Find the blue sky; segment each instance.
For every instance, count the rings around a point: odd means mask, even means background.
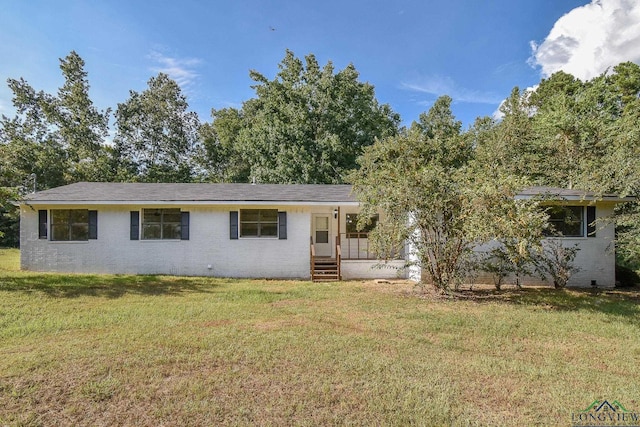
[[[98,109],[114,108],[129,97],[129,90],[143,91],[149,78],[163,70],[180,83],[192,109],[208,122],[211,108],[240,107],[244,101],[254,96],[248,70],[253,69],[273,79],[287,48],[301,58],[312,52],[323,66],[330,59],[338,70],[353,62],[362,80],[374,84],[379,102],[390,104],[407,125],[428,109],[439,95],[448,94],[454,99],[453,112],[467,127],[477,116],[492,115],[514,86],[531,87],[556,70],[565,70],[585,80],[624,60],[640,63],[640,3],[636,0],[480,0],[308,1],[161,1],[0,0],[0,79],[24,77],[35,89],[54,93],[62,83],[58,60],[74,49],[85,60],[91,86],[90,95]],[[0,113],[12,116],[11,93],[5,84],[0,85]]]

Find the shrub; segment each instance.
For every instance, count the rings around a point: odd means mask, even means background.
[[[536,271],[540,274],[542,278],[550,278],[553,282],[555,288],[560,289],[565,287],[573,273],[580,269],[572,264],[579,249],[577,244],[572,247],[567,247],[563,246],[562,241],[558,239],[548,239],[536,263]]]
[[[615,269],[616,287],[631,287],[640,284],[640,277],[637,272],[630,268],[617,264],[616,265]]]

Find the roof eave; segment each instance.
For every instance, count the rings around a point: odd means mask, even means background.
[[[537,194],[539,195],[519,194],[515,196],[515,200],[530,200],[535,199],[541,201],[570,201],[610,203],[618,203],[631,202],[637,199],[634,197],[628,197],[606,196],[599,197],[591,196],[569,195]]]
[[[239,200],[217,201],[181,200],[150,200],[146,201],[134,200],[123,200],[111,201],[103,200],[99,201],[93,200],[24,200],[18,204],[31,205],[89,205],[112,206],[137,205],[183,205],[214,206],[237,205],[258,205],[262,206],[267,205],[292,206],[333,206],[337,205],[344,206],[357,206],[360,204],[356,201],[255,201]]]

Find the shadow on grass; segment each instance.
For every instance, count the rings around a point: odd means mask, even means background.
[[[557,289],[540,287],[532,288],[525,287],[521,289],[504,289],[500,291],[485,289],[480,290],[476,289],[458,292],[459,297],[479,302],[499,302],[534,307],[547,310],[570,311],[584,311],[604,313],[610,315],[626,318],[636,324],[640,324],[640,288],[636,287],[617,289],[581,289],[577,288]]]
[[[208,278],[199,278],[164,276],[148,275],[102,275],[31,273],[22,273],[0,276],[0,291],[7,291],[43,293],[51,297],[62,298],[74,298],[82,296],[90,296],[112,298],[118,298],[127,294],[150,295],[178,295],[193,292],[212,292],[215,287],[219,288],[220,284]]]

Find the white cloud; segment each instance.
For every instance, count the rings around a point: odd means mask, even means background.
[[[437,97],[444,95],[448,95],[456,102],[472,103],[491,104],[498,104],[502,99],[494,94],[481,92],[460,87],[449,77],[435,76],[429,76],[420,78],[410,82],[403,82],[401,85],[402,88],[413,91],[433,95]]]
[[[196,58],[176,58],[167,56],[157,51],[153,51],[147,56],[160,65],[151,68],[153,72],[161,72],[166,74],[178,83],[183,89],[193,84],[200,75],[194,70],[202,61]]]
[[[531,42],[532,54],[530,61],[531,66],[540,66],[543,77],[547,77],[558,71],[567,72],[582,80],[588,80],[600,74],[610,67],[626,61],[640,63],[640,0],[592,0],[589,4],[573,9],[558,20],[542,43]]]

